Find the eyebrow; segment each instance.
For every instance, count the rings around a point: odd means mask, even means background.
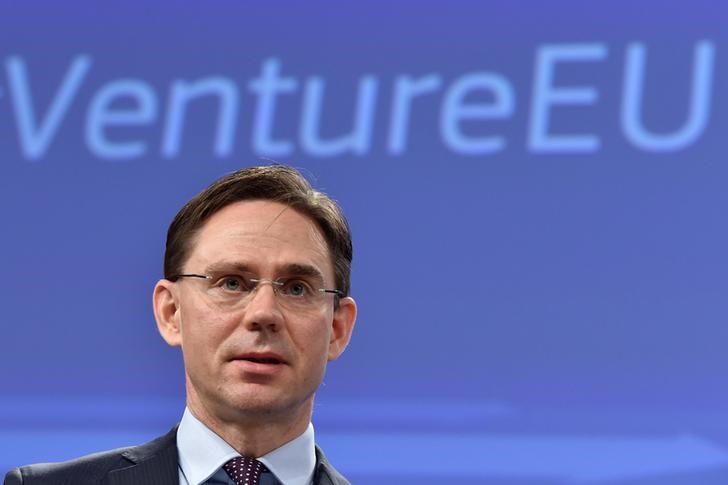
[[[247,265],[242,263],[224,262],[218,262],[208,265],[205,269],[205,274],[216,274],[234,271],[239,272],[243,272],[254,273],[251,267]]]
[[[316,268],[310,265],[294,263],[288,265],[284,267],[282,273],[287,276],[294,276],[316,278],[319,283],[323,285],[324,281],[322,273]]]
[[[298,263],[292,263],[284,266],[277,272],[279,277],[281,275],[288,277],[294,276],[299,277],[304,277],[315,278],[319,284],[324,285],[324,278],[322,273],[315,267],[311,265]],[[251,268],[249,264],[234,262],[216,262],[207,266],[204,273],[212,275],[229,272],[251,273],[256,274],[257,272]]]

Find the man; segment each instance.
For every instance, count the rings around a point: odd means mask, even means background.
[[[144,445],[105,452],[62,463],[33,465],[14,469],[5,477],[5,484],[166,484],[170,485],[229,484],[339,485],[349,483],[330,466],[315,442],[310,422],[314,395],[323,378],[327,362],[339,357],[349,342],[356,316],[356,304],[348,294],[352,247],[348,225],[338,206],[327,196],[314,190],[295,169],[277,165],[243,169],[222,178],[189,201],[177,215],[168,229],[163,278],[155,285],[153,297],[154,313],[160,333],[169,345],[182,347],[188,403],[180,424],[166,435]]]

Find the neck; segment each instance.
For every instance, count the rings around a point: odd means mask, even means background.
[[[309,425],[312,411],[313,397],[303,404],[298,412],[284,415],[251,415],[243,411],[224,413],[217,413],[192,396],[188,395],[187,406],[192,414],[242,455],[258,458],[302,435]]]

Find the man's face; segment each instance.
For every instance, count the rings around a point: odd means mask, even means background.
[[[355,303],[349,298],[343,298],[338,309],[334,310],[334,295],[326,294],[320,304],[306,311],[291,311],[282,305],[271,284],[263,283],[252,294],[247,305],[230,309],[220,308],[206,292],[215,281],[192,278],[182,278],[174,283],[162,279],[155,289],[155,313],[161,333],[170,345],[180,345],[183,352],[189,405],[198,413],[210,414],[221,420],[272,419],[309,413],[314,392],[322,381],[327,361],[338,358],[348,342],[355,318]],[[326,242],[316,225],[308,218],[281,203],[254,200],[238,202],[221,209],[206,222],[194,240],[183,273],[214,274],[215,278],[244,271],[266,280],[294,277],[304,268],[308,278],[319,281],[326,288],[334,288],[334,275]]]

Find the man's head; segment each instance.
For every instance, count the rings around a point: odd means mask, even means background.
[[[348,296],[350,289],[350,276],[352,256],[352,244],[349,226],[339,206],[325,194],[315,190],[299,172],[289,167],[278,165],[252,167],[239,170],[219,179],[194,197],[178,212],[168,230],[164,263],[164,276],[168,279],[173,276],[180,274],[197,234],[204,224],[212,215],[226,206],[238,201],[249,200],[269,200],[279,202],[310,218],[318,227],[327,242],[336,278],[336,286]]]
[[[154,295],[154,308],[159,330],[168,344],[182,347],[185,366],[188,403],[193,413],[205,421],[259,423],[266,420],[287,422],[293,429],[308,423],[314,393],[322,381],[327,361],[336,359],[348,345],[356,314],[356,304],[348,295],[352,247],[347,223],[337,205],[325,195],[313,190],[298,172],[281,165],[241,170],[220,179],[195,197],[181,209],[169,229],[165,259],[165,277],[156,284]],[[342,297],[320,290],[340,290]]]

